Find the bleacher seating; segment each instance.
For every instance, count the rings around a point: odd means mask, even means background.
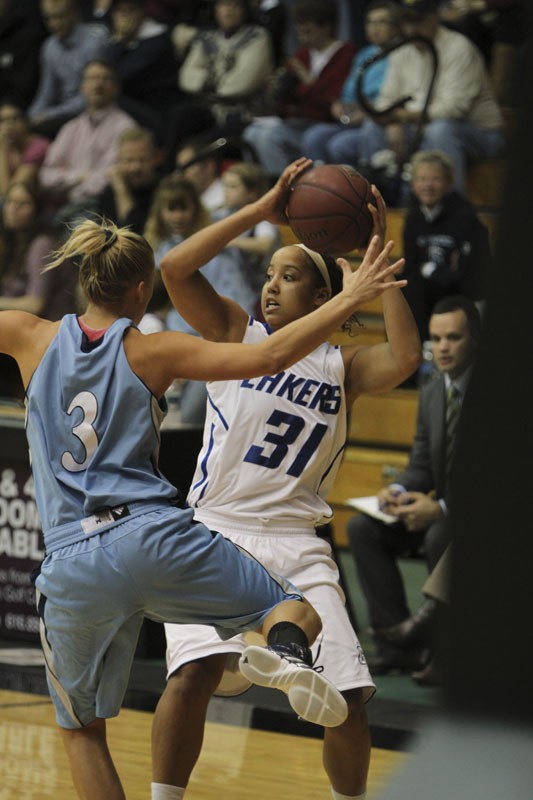
[[[411,447],[415,429],[418,400],[418,390],[408,388],[375,395],[362,395],[355,403],[351,412],[348,438],[350,442],[368,446],[405,450]]]
[[[393,481],[406,464],[414,434],[418,404],[418,389],[396,389],[390,392],[372,396],[366,395],[360,397],[352,407],[346,449],[333,489],[328,499],[334,512],[332,524],[332,536],[337,547],[347,547],[346,524],[349,518],[356,512],[345,503],[349,497],[375,495],[384,485]]]
[[[348,520],[357,512],[345,502],[350,498],[374,495],[387,483],[394,481],[395,477],[407,463],[408,453],[394,450],[383,450],[371,447],[358,447],[354,445],[348,444],[332,490],[328,499],[334,515],[330,524],[333,543],[336,548],[344,549],[348,547],[346,528]]]
[[[482,217],[488,214],[495,214],[501,208],[506,172],[506,160],[502,159],[487,159],[478,161],[470,165],[467,172],[467,196],[471,203],[475,206]]]

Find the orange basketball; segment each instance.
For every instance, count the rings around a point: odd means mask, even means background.
[[[370,185],[365,177],[348,165],[318,165],[302,173],[291,185],[286,212],[290,227],[300,242],[312,249],[322,253],[335,256],[349,253],[355,249],[364,248],[368,243],[373,227],[373,219],[368,207],[369,202],[375,204]]]

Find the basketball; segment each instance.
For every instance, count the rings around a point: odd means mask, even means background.
[[[286,213],[290,227],[299,241],[315,251],[333,256],[345,254],[367,245],[373,228],[373,219],[368,207],[369,201],[375,205],[369,182],[355,169],[347,165],[318,165],[302,173],[291,185],[286,209]]]

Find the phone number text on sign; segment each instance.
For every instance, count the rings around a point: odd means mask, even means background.
[[[34,498],[33,478],[26,468],[19,469],[7,468],[0,470],[0,633],[7,635],[16,635],[21,638],[32,639],[37,637],[39,622],[35,606],[35,594],[31,579],[31,573],[40,563],[44,556],[40,522]]]

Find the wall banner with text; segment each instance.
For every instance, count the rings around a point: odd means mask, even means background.
[[[23,464],[15,466],[8,466],[0,460],[0,636],[38,642],[39,620],[35,606],[35,593],[31,578],[33,570],[42,562],[44,555],[44,547],[41,527],[34,496],[33,480],[29,467]]]

